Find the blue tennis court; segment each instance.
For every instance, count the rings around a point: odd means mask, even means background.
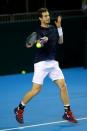
[[[5,76],[0,76],[0,131],[20,131],[18,130],[25,131],[79,131],[85,131],[87,127],[87,79],[87,69],[86,69],[82,67],[77,67],[79,68],[71,68],[63,69],[63,71],[67,84],[70,100],[72,110],[74,114],[78,120],[78,124],[74,124],[64,121],[62,118],[64,111],[63,105],[59,97],[60,93],[58,89],[54,83],[47,77],[45,80],[40,93],[30,101],[30,103],[26,106],[24,115],[24,119],[25,123],[23,124],[22,125],[16,122],[13,110],[19,103],[20,101],[27,91],[31,89],[33,73],[28,73],[24,75],[22,74],[9,75]]]

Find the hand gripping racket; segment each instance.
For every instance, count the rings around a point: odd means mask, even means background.
[[[26,45],[31,47],[32,46],[35,44],[37,44],[37,41],[39,41],[41,45],[42,48],[45,42],[46,43],[48,41],[48,37],[44,36],[45,37],[40,38],[40,40],[37,40],[37,33],[35,32],[31,33],[26,39]]]

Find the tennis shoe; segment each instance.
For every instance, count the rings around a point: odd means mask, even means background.
[[[21,123],[22,125],[24,123],[23,116],[23,114],[24,110],[18,109],[18,107],[14,109],[14,111],[16,118],[17,122]]]
[[[63,119],[73,123],[77,123],[77,121],[73,115],[71,111],[68,111],[64,113],[63,118]]]

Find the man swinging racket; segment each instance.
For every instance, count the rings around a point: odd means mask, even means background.
[[[69,98],[66,83],[64,77],[64,76],[61,69],[60,68],[58,63],[55,59],[56,51],[58,51],[57,49],[57,45],[63,43],[63,31],[61,25],[61,16],[58,16],[56,21],[55,22],[56,27],[52,25],[50,25],[50,17],[49,12],[47,8],[40,8],[38,11],[38,16],[40,23],[40,25],[36,33],[37,33],[37,39],[36,44],[41,42],[41,45],[36,47],[37,48],[36,51],[34,62],[34,75],[32,81],[32,87],[30,91],[25,94],[25,95],[19,104],[14,110],[15,116],[16,116],[16,120],[20,123],[24,123],[23,116],[24,110],[26,106],[30,101],[33,97],[39,93],[43,84],[43,82],[46,76],[49,76],[51,80],[55,83],[60,90],[60,96],[62,101],[64,105],[64,110],[63,119],[73,123],[77,123],[77,121],[75,117],[74,117],[72,112],[70,106]],[[29,48],[33,46],[33,44],[29,45],[27,43],[27,48]],[[41,41],[42,39],[43,37],[43,42]]]

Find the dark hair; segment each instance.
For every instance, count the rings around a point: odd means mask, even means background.
[[[42,17],[42,13],[48,11],[48,9],[46,8],[42,8],[38,9],[38,17]]]

